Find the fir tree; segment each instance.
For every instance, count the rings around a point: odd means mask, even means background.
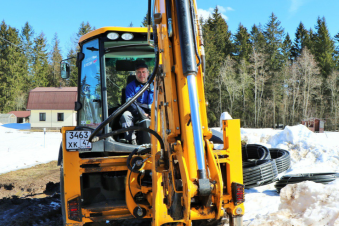
[[[306,46],[310,49],[309,42],[310,42],[310,38],[309,33],[305,28],[302,22],[300,22],[296,32],[295,35],[294,46],[293,44],[292,52],[293,60],[295,60],[301,53],[303,48]]]
[[[54,84],[49,78],[50,74],[49,75],[50,69],[48,62],[48,58],[47,41],[45,37],[44,33],[42,33],[34,39],[33,56],[33,65],[32,72],[33,76],[32,83],[32,87],[30,88],[41,87],[46,87],[50,86]]]
[[[22,47],[27,60],[28,68],[27,74],[30,76],[32,76],[33,58],[33,49],[34,35],[34,31],[31,25],[30,26],[28,22],[27,21],[21,31],[20,38],[21,36]]]
[[[58,38],[57,33],[55,33],[55,35],[53,39],[53,43],[52,50],[50,53],[50,68],[51,66],[50,78],[51,84],[56,87],[60,85],[64,85],[64,80],[63,82],[60,76],[60,63],[62,59],[60,46],[60,42]]]
[[[0,94],[0,107],[1,111],[6,113],[17,108],[15,101],[17,98],[27,91],[28,78],[27,75],[27,60],[24,54],[24,50],[20,39],[18,30],[6,24],[3,20],[0,26]]]
[[[292,60],[292,52],[293,46],[292,42],[288,33],[287,34],[283,42],[282,47],[283,62],[287,62],[291,60]]]
[[[323,77],[323,78],[327,78],[328,74],[329,75],[333,68],[335,64],[333,57],[334,55],[335,48],[333,39],[331,37],[327,28],[326,22],[324,17],[322,18],[318,17],[317,22],[316,28],[316,32],[314,36],[314,51],[313,53],[315,56],[319,66],[321,69],[321,73]]]
[[[245,27],[241,24],[240,23],[237,32],[234,36],[234,58],[239,62],[242,60],[244,60],[248,62],[250,55],[251,51],[251,47],[250,36]]]
[[[147,12],[141,23],[141,27],[147,27],[148,25],[148,14],[149,16],[148,12],[147,10]],[[151,24],[152,26],[152,22],[151,20]]]
[[[259,26],[253,25],[250,34],[250,40],[253,48],[258,52],[263,52],[265,47],[265,40],[261,26],[260,24]]]
[[[211,17],[207,19],[203,26],[203,30],[205,47],[206,55],[205,90],[206,98],[209,103],[209,106],[207,110],[208,117],[210,125],[216,126],[219,125],[219,116],[223,110],[220,105],[223,100],[218,103],[213,100],[219,99],[220,95],[222,91],[221,82],[221,78],[219,74],[219,69],[226,56],[231,54],[232,50],[231,33],[228,29],[228,25],[219,12],[217,7],[216,7]],[[216,113],[215,109],[221,109]],[[220,86],[216,86],[217,83]]]

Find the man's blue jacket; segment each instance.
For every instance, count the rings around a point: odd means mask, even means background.
[[[140,109],[142,113],[145,113],[150,114],[151,106],[153,102],[153,99],[154,87],[152,83],[149,87],[135,102],[129,106],[128,110],[132,113],[133,116],[138,117],[139,117],[139,111]],[[133,97],[144,85],[135,79],[127,85],[125,91],[126,101],[127,101]]]

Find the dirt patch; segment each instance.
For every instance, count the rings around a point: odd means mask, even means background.
[[[62,225],[61,210],[60,205],[59,182],[60,168],[55,160],[52,162],[35,166],[30,168],[14,171],[0,175],[0,225],[7,226],[33,226],[48,225],[53,226]]]
[[[0,198],[9,198],[15,196],[19,198],[28,197],[34,198],[41,197],[47,197],[44,193],[46,190],[46,186],[48,183],[53,184],[59,183],[60,169],[57,165],[57,161],[53,161],[46,164],[41,164],[30,168],[14,171],[4,174],[0,174]],[[48,191],[51,189],[50,184],[47,190]],[[54,195],[50,193],[46,195]],[[54,187],[60,187],[58,185]],[[55,192],[59,192],[56,189]]]

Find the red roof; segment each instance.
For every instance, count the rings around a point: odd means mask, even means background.
[[[25,109],[30,110],[74,110],[74,104],[77,99],[77,87],[62,87],[58,88],[52,87],[39,87],[30,91],[28,99],[27,108]]]
[[[13,114],[17,117],[20,118],[24,118],[29,117],[31,112],[29,111],[12,111],[7,114]]]

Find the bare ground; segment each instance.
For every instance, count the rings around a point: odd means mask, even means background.
[[[60,173],[56,161],[39,165],[26,169],[19,170],[0,175],[0,225],[7,226],[29,226],[48,225],[52,226],[57,225],[62,225],[60,204],[59,183],[59,177]]]

